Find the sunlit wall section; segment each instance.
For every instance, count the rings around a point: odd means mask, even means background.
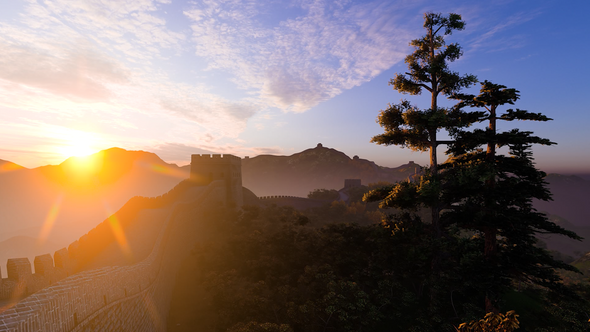
[[[213,181],[191,202],[175,203],[171,213],[164,224],[151,254],[139,264],[117,267],[107,267],[75,274],[26,298],[0,314],[0,331],[29,332],[38,331],[165,331],[171,296],[177,272],[181,263],[199,238],[200,223],[194,221],[199,217],[200,207],[223,203],[228,198],[225,181]],[[29,275],[24,264],[28,262],[14,262],[14,270]],[[41,257],[38,263],[41,271],[49,263],[47,257]]]

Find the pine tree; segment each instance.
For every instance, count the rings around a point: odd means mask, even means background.
[[[437,141],[437,132],[446,126],[446,109],[438,107],[438,97],[441,93],[447,96],[459,92],[461,88],[467,87],[477,82],[476,76],[470,75],[461,76],[448,68],[448,62],[453,62],[462,55],[461,47],[457,44],[446,45],[444,36],[452,34],[453,30],[463,30],[465,25],[460,15],[451,13],[448,17],[444,17],[440,14],[426,13],[424,17],[424,24],[427,34],[419,39],[412,40],[410,45],[414,47],[414,52],[404,59],[410,71],[404,74],[397,74],[389,83],[394,89],[404,94],[419,95],[424,89],[431,94],[431,102],[430,109],[422,111],[410,105],[409,101],[403,101],[399,104],[391,105],[379,115],[378,122],[385,129],[385,133],[373,137],[371,141],[378,144],[387,145],[399,145],[419,151],[430,151],[430,166],[433,173],[437,173],[438,163],[436,153],[437,146],[446,142]]]
[[[437,132],[448,125],[447,109],[439,107],[437,99],[441,93],[448,96],[459,92],[461,88],[470,86],[477,81],[475,76],[471,75],[461,76],[448,68],[448,62],[453,62],[462,55],[461,47],[457,44],[446,45],[444,36],[451,35],[454,30],[463,30],[465,25],[460,15],[452,13],[445,17],[437,13],[425,13],[424,18],[424,27],[426,31],[426,35],[419,39],[412,40],[410,45],[414,47],[414,52],[406,57],[405,61],[408,65],[409,72],[402,74],[397,74],[389,83],[397,91],[414,95],[421,94],[424,89],[431,94],[431,104],[429,109],[421,110],[404,100],[399,104],[391,105],[380,113],[378,120],[379,124],[385,129],[385,133],[373,137],[371,141],[378,144],[387,145],[398,145],[420,151],[430,151],[430,169],[435,181],[438,173],[437,146],[449,142],[437,140]],[[435,201],[431,213],[433,228],[436,237],[441,237],[441,230],[438,224],[439,214],[439,209]]]
[[[533,144],[552,145],[550,140],[534,136],[532,132],[515,129],[498,133],[497,122],[520,120],[545,121],[552,120],[541,114],[518,109],[509,109],[501,113],[499,108],[504,105],[511,105],[519,99],[519,91],[486,81],[482,85],[479,95],[455,94],[454,98],[460,101],[449,117],[457,126],[448,129],[456,140],[449,147],[450,160],[443,165],[446,181],[442,189],[441,200],[448,203],[440,221],[445,225],[455,224],[461,229],[470,231],[483,237],[483,252],[484,268],[481,272],[482,287],[485,293],[485,307],[487,312],[497,312],[497,301],[504,290],[515,280],[523,281],[551,288],[560,288],[559,278],[554,269],[576,270],[569,265],[554,260],[546,250],[535,246],[537,233],[561,234],[579,240],[579,236],[554,224],[543,214],[536,211],[532,205],[533,199],[548,200],[552,198],[543,178],[547,175],[535,167],[530,149]],[[487,123],[487,128],[468,131],[460,127],[476,123]],[[466,107],[482,108],[486,111],[465,112]],[[498,154],[497,148],[508,147],[508,155]]]
[[[383,145],[397,145],[419,151],[430,151],[430,168],[419,183],[399,183],[392,187],[375,190],[366,195],[365,200],[382,200],[379,206],[416,209],[420,206],[430,207],[430,241],[423,241],[431,247],[430,296],[429,307],[431,312],[436,312],[438,295],[435,285],[439,284],[442,255],[442,240],[445,235],[439,220],[441,208],[439,200],[440,182],[438,175],[437,145],[450,143],[436,139],[438,131],[449,126],[448,109],[438,106],[438,95],[450,96],[457,93],[463,88],[474,84],[478,81],[474,75],[461,75],[449,69],[448,64],[458,59],[463,54],[459,44],[446,44],[445,36],[451,35],[453,31],[463,30],[465,25],[460,15],[452,13],[446,16],[436,13],[424,13],[424,27],[427,33],[423,37],[411,41],[410,45],[414,47],[414,52],[405,58],[409,71],[404,74],[397,74],[389,83],[396,90],[404,94],[419,95],[425,90],[431,95],[430,109],[421,110],[403,99],[399,104],[391,105],[378,116],[378,122],[384,129],[384,133],[373,137],[371,141]],[[407,223],[417,218],[403,219],[404,214],[399,217],[397,223]]]

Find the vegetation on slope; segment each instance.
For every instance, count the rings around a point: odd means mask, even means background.
[[[385,133],[373,137],[373,142],[431,152],[431,165],[418,177],[374,190],[365,195],[366,201],[379,201],[379,207],[398,209],[383,215],[380,224],[367,222],[370,213],[349,213],[364,203],[336,201],[306,215],[286,207],[246,207],[241,214],[221,209],[210,211],[211,241],[199,244],[185,264],[177,287],[170,320],[172,331],[190,330],[243,332],[266,331],[458,331],[511,331],[517,328],[523,331],[588,331],[589,289],[584,283],[569,285],[563,284],[557,269],[576,272],[576,268],[559,260],[539,244],[537,233],[556,234],[579,240],[579,235],[558,225],[533,207],[533,200],[547,201],[551,198],[543,173],[535,168],[530,147],[535,144],[552,145],[551,141],[517,129],[501,132],[495,122],[519,120],[549,121],[543,114],[517,109],[500,109],[519,100],[519,91],[486,81],[482,83],[479,95],[460,94],[460,90],[477,82],[473,75],[460,76],[447,66],[463,54],[458,44],[445,44],[445,37],[465,27],[460,15],[425,13],[426,35],[411,42],[414,52],[406,57],[409,73],[399,74],[389,83],[402,93],[419,94],[423,89],[432,95],[430,108],[422,110],[405,101],[381,111],[378,120]],[[460,101],[453,109],[439,107],[436,100],[440,93]],[[435,155],[439,144],[448,144],[449,161],[439,165]],[[437,131],[447,129],[453,141],[437,141]],[[489,125],[484,129],[464,129],[478,123]],[[466,107],[481,109],[467,112]]]
[[[387,220],[382,224],[331,223],[321,226],[311,217],[288,207],[246,207],[241,214],[221,208],[210,208],[205,221],[209,241],[198,243],[179,273],[170,311],[169,331],[306,331],[452,331],[463,322],[479,320],[485,313],[477,288],[482,259],[473,243],[463,242],[452,254],[464,253],[461,265],[446,269],[437,287],[441,289],[438,305],[439,321],[433,322],[429,311],[430,295],[426,292],[429,272],[429,248],[421,234],[424,230],[412,228],[394,230]],[[584,286],[574,286],[569,294],[562,294],[519,282],[499,302],[499,308],[503,313],[513,309],[520,315],[521,331],[588,331],[586,314],[590,311],[588,291]]]

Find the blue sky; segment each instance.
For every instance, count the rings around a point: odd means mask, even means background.
[[[397,166],[411,160],[426,165],[429,156],[396,147],[381,147],[368,141],[383,130],[374,122],[380,110],[404,98],[423,108],[429,107],[429,96],[407,96],[393,91],[387,83],[397,72],[407,71],[403,58],[412,51],[408,42],[423,35],[423,12],[461,13],[467,28],[448,37],[446,41],[459,43],[464,49],[463,57],[450,65],[453,70],[521,90],[521,99],[515,107],[545,114],[555,120],[548,123],[507,123],[504,128],[520,127],[555,141],[558,146],[534,148],[535,157],[542,170],[569,173],[590,172],[590,154],[587,147],[590,110],[585,99],[589,88],[588,39],[590,29],[586,23],[590,2],[536,1],[296,1],[52,0],[0,1],[0,158],[30,167],[59,163],[71,155],[91,152],[115,146],[158,153],[165,161],[187,164],[191,153],[211,152],[253,156],[260,154],[291,154],[320,144],[388,166]],[[442,97],[442,105],[452,105]]]

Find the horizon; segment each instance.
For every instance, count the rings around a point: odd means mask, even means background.
[[[5,51],[0,57],[0,138],[0,158],[29,168],[58,163],[68,157],[93,153],[113,146],[156,153],[169,163],[186,164],[191,153],[228,153],[243,157],[263,154],[290,155],[321,142],[351,156],[356,155],[392,168],[401,160],[427,164],[428,155],[396,147],[382,147],[368,141],[383,130],[374,122],[380,110],[404,98],[423,109],[428,107],[428,96],[401,95],[386,84],[396,73],[406,71],[405,56],[412,52],[408,42],[423,35],[422,20],[424,11],[461,14],[466,28],[447,37],[447,43],[458,42],[463,48],[463,57],[450,64],[450,69],[519,90],[521,98],[514,107],[544,114],[555,120],[545,123],[506,123],[500,129],[519,127],[556,142],[557,146],[533,147],[537,166],[547,172],[577,174],[590,173],[590,154],[585,153],[586,123],[590,120],[582,93],[587,70],[576,65],[584,62],[584,50],[571,50],[588,33],[583,16],[590,5],[565,6],[551,0],[523,4],[517,1],[484,4],[461,1],[440,2],[366,1],[351,3],[320,1],[313,3],[225,4],[155,0],[129,4],[84,2],[71,4],[64,0],[49,3],[41,0],[0,3],[0,41]],[[443,107],[453,104],[442,96],[438,101]],[[443,149],[439,149],[439,159],[444,160]],[[478,92],[478,85],[466,92]]]
[[[19,166],[29,170],[47,166],[58,166],[64,163],[70,159],[75,159],[82,158],[82,160],[107,150],[116,149],[121,149],[130,152],[139,152],[152,153],[159,157],[163,161],[168,164],[175,165],[178,167],[186,167],[191,165],[190,158],[191,154],[188,155],[186,160],[182,164],[164,159],[155,152],[143,150],[129,150],[119,147],[111,147],[87,155],[71,156],[66,158],[60,162],[52,164],[36,165],[38,166],[28,167],[8,160],[0,159],[0,161],[11,162]],[[407,164],[411,161],[416,162],[413,160],[408,160],[404,161],[400,160],[398,164],[382,165],[370,159],[366,158],[361,155],[351,155],[343,151],[327,146],[323,146],[324,148],[333,149],[343,153],[351,159],[355,156],[357,156],[361,159],[367,160],[376,164],[382,167],[395,168]],[[559,170],[541,170],[547,173],[547,175],[553,174],[578,176],[586,180],[590,180],[590,171],[584,172],[569,172],[566,170],[561,171]],[[275,154],[261,154],[253,156],[237,156],[243,159],[246,157],[253,158],[260,156],[291,156],[309,149],[313,149],[317,147],[317,145],[314,147],[309,147],[289,155]],[[219,154],[224,155],[234,155],[229,153],[200,152],[192,154],[207,155]],[[19,169],[17,167],[16,169],[0,170],[0,173]],[[420,163],[416,163],[422,167],[428,167],[427,163],[422,164]]]

